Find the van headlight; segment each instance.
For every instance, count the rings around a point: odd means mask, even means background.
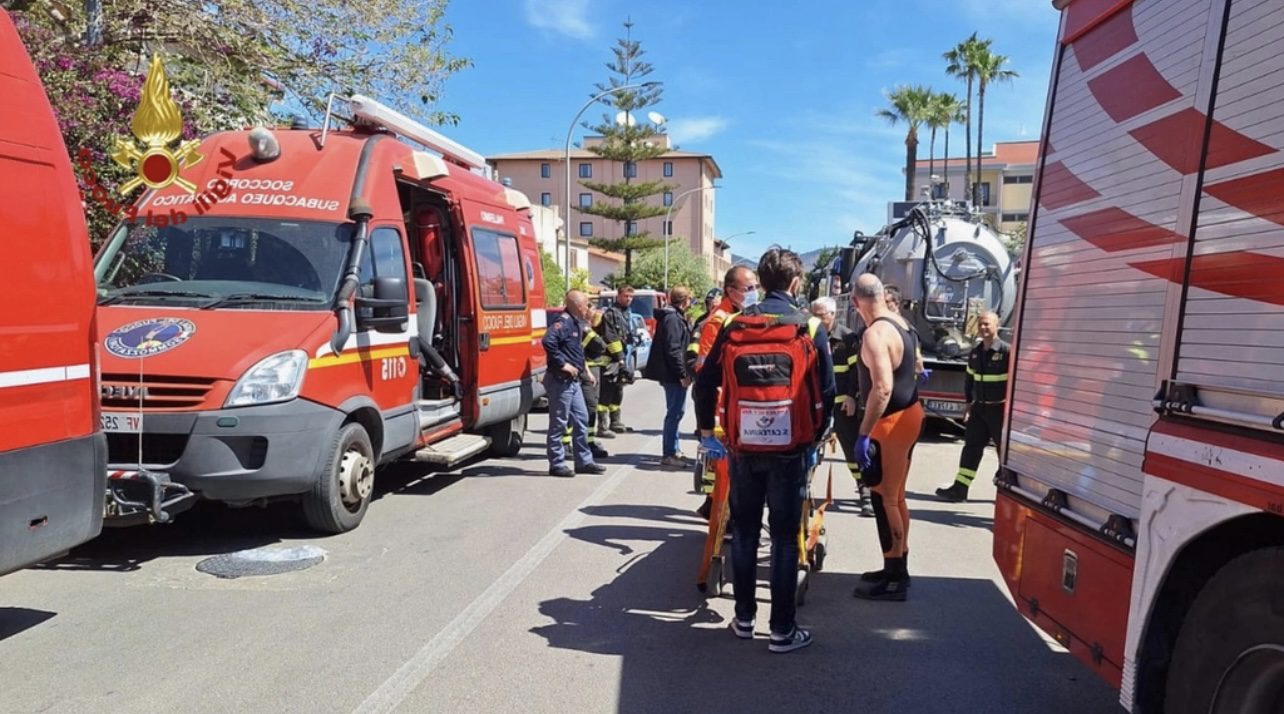
[[[308,362],[307,353],[301,350],[292,350],[272,355],[262,360],[245,372],[232,389],[225,403],[224,407],[235,407],[268,404],[287,401],[295,398],[299,394]]]

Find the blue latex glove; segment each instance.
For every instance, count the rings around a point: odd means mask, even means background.
[[[926,385],[930,378],[932,373],[932,369],[926,369],[926,367],[919,377],[919,385]]]
[[[701,448],[704,448],[710,458],[716,460],[722,459],[726,457],[726,450],[723,444],[715,436],[705,436],[700,441]]]
[[[871,439],[868,435],[862,435],[858,437],[855,446],[855,459],[862,471],[868,470],[872,466]]]

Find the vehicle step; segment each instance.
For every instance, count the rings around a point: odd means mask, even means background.
[[[491,441],[488,437],[472,434],[460,434],[420,449],[415,454],[415,461],[426,462],[445,467],[449,467],[486,450],[490,445]]]

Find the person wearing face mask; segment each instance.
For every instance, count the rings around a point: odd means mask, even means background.
[[[666,400],[666,413],[663,426],[663,454],[660,465],[667,468],[686,468],[689,464],[679,448],[679,424],[684,414],[687,389],[691,382],[684,359],[687,346],[691,341],[689,324],[684,315],[692,303],[691,291],[685,287],[679,286],[671,289],[669,295],[669,305],[655,311],[657,321],[654,341],[643,375],[660,383],[664,388]]]
[[[714,458],[729,458],[731,471],[729,504],[732,527],[732,576],[736,606],[731,628],[736,638],[753,639],[755,634],[757,556],[764,504],[768,507],[771,544],[771,606],[769,652],[786,653],[811,645],[811,634],[796,624],[796,598],[799,538],[808,473],[817,461],[819,448],[830,432],[836,391],[828,335],[823,325],[800,306],[796,297],[803,283],[804,269],[797,253],[776,247],[764,253],[757,270],[767,295],[758,305],[751,304],[731,320],[718,335],[696,379],[694,393],[697,421],[702,435],[701,446]],[[723,405],[726,446],[714,434],[720,387]],[[791,391],[794,397],[778,401],[755,401],[757,393]]]

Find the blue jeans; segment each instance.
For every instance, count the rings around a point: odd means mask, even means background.
[[[576,466],[580,466],[595,463],[587,442],[587,412],[580,380],[550,370],[545,374],[544,383],[549,404],[549,427],[547,437],[547,454],[551,470],[565,465],[567,454],[562,439],[566,432],[568,423],[573,427],[572,449]]]
[[[772,543],[770,580],[771,604],[770,629],[775,634],[789,634],[795,625],[797,576],[799,560],[798,540],[806,483],[806,465],[804,455],[739,455],[732,453],[730,457],[730,516],[733,522],[733,539],[731,549],[736,618],[745,622],[753,620],[756,612],[757,555],[764,502],[769,510],[768,523]]]
[[[666,413],[664,421],[662,443],[664,456],[675,456],[679,451],[679,426],[685,412],[687,388],[678,383],[670,383],[662,383],[665,392],[666,404]]]

